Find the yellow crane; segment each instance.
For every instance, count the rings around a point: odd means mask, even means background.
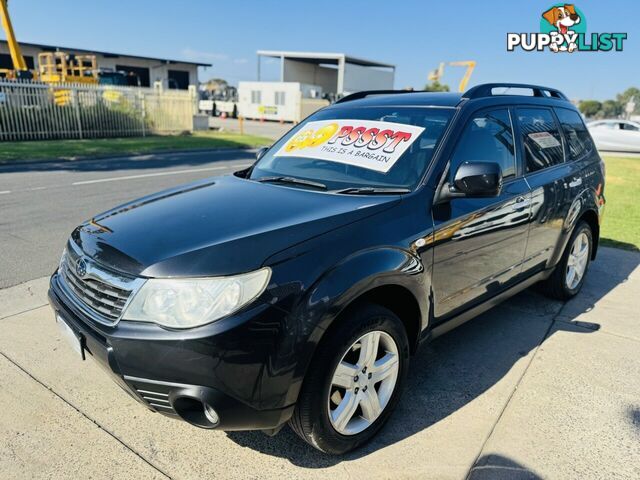
[[[475,68],[477,64],[475,61],[457,61],[453,62],[449,62],[448,65],[451,66],[463,66],[467,68],[459,84],[458,91],[462,93],[466,91],[467,85]],[[428,74],[428,80],[433,81],[440,81],[440,80],[444,74],[445,63],[443,61],[437,69],[433,71]]]
[[[455,62],[450,62],[449,65],[452,66],[462,66],[467,68],[460,82],[458,91],[462,93],[466,91],[467,85],[476,66],[476,61],[457,61]]]
[[[0,70],[0,74],[11,78],[26,79],[33,79],[33,73],[28,68],[26,62],[16,38],[8,10],[8,4],[7,0],[0,0],[0,14],[2,25],[6,35],[11,58],[13,65],[13,70],[4,69]]]
[[[0,75],[13,79],[33,79],[37,76],[38,80],[50,84],[68,83],[99,84],[98,68],[95,55],[74,55],[63,52],[43,52],[38,55],[38,73],[29,70],[14,31],[8,9],[8,0],[0,0],[0,14],[3,28],[5,32],[13,65],[13,70],[7,69],[0,70]]]

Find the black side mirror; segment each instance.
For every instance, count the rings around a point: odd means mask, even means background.
[[[440,203],[445,202],[452,198],[465,197],[487,197],[496,196],[500,193],[502,185],[502,179],[501,168],[499,164],[491,162],[464,162],[458,168],[454,175],[453,184],[448,183],[444,183],[438,193],[436,203]]]
[[[261,147],[256,153],[256,161],[260,160],[268,150],[270,148],[268,147]]]
[[[466,196],[474,197],[477,196],[497,196],[500,192],[502,185],[502,177],[500,165],[496,163],[478,162],[464,162],[459,167],[454,176],[453,185],[455,191],[462,193]]]

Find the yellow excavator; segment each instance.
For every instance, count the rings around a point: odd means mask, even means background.
[[[462,93],[466,91],[467,85],[475,68],[477,64],[475,61],[457,61],[453,62],[449,62],[448,65],[451,66],[463,66],[467,68],[459,84],[458,91]],[[428,78],[431,82],[437,81],[438,83],[444,74],[445,62],[440,63],[439,68],[429,73]]]

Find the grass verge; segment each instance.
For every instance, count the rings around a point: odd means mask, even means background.
[[[631,250],[640,250],[640,158],[603,156],[606,167],[606,180],[605,193],[606,203],[604,219],[601,229],[601,244]]]
[[[61,160],[73,160],[90,157],[103,156],[131,155],[168,150],[184,150],[204,148],[252,148],[272,144],[273,140],[264,137],[217,132],[196,132],[192,135],[176,136],[157,136],[103,139],[75,140],[34,141],[22,142],[0,142],[0,165],[18,163],[30,161]]]

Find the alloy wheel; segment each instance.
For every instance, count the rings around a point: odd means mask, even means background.
[[[399,372],[400,360],[396,343],[390,335],[382,331],[372,331],[362,336],[346,351],[334,372],[331,382],[328,401],[329,417],[333,428],[339,433],[345,435],[354,435],[363,431],[377,420],[389,402],[394,392]]]
[[[567,262],[566,276],[565,277],[566,285],[570,290],[574,290],[579,284],[585,272],[588,263],[590,246],[589,243],[589,238],[585,232],[581,232],[575,239],[571,248]]]

